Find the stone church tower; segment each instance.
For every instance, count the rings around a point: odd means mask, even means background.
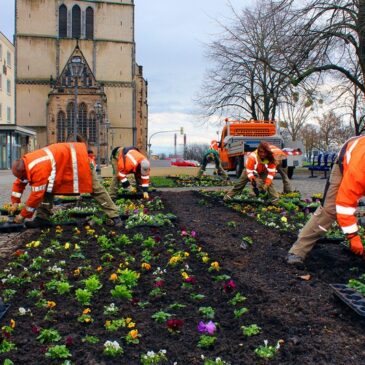
[[[32,128],[37,131],[38,148],[47,144],[64,141],[76,130],[84,136],[96,154],[99,149],[102,162],[106,160],[112,148],[118,146],[136,146],[145,152],[147,143],[147,82],[143,79],[142,67],[136,64],[135,57],[134,22],[134,0],[110,0],[106,1],[84,0],[16,0],[16,120],[18,125]]]

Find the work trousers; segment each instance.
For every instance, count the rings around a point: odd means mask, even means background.
[[[218,161],[215,161],[215,169],[216,169],[219,176],[222,176],[227,179],[228,177],[228,176],[226,172],[223,168],[220,160],[218,158]],[[207,163],[204,158],[204,161],[203,161],[197,176],[199,178],[202,176],[206,169]]]
[[[93,190],[91,194],[93,198],[97,201],[106,215],[110,218],[114,218],[119,216],[118,208],[113,202],[107,191],[99,181],[94,168],[91,167],[92,177],[92,188]],[[54,195],[50,193],[46,193],[44,197],[43,201],[37,209],[37,216],[44,219],[48,219],[52,214],[53,203],[54,199]]]
[[[247,174],[246,169],[244,169],[238,181],[233,187],[232,189],[228,191],[226,195],[232,197],[235,195],[239,194],[245,187],[250,180],[249,179]],[[273,184],[271,183],[267,190],[270,198],[275,199],[277,199],[279,196]],[[258,185],[259,190],[264,184],[265,180],[267,177],[267,172],[259,174]]]
[[[342,174],[338,164],[334,164],[329,179],[329,184],[328,189],[324,198],[323,206],[320,205],[300,232],[296,241],[288,252],[294,254],[304,259],[315,245],[318,239],[325,235],[328,230],[336,220],[336,198],[342,179]]]
[[[276,168],[278,173],[280,174],[282,179],[283,185],[283,191],[284,193],[288,193],[292,192],[292,189],[289,177],[288,176],[286,170],[288,170],[281,165],[280,163]]]

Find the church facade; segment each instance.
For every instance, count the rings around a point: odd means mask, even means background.
[[[135,145],[145,153],[147,145],[148,111],[147,96],[147,83],[143,77],[143,68],[136,64],[135,55],[134,24],[134,0],[110,0],[106,1],[80,0],[16,0],[16,120],[19,125],[37,130],[38,148],[52,143],[65,141],[76,132],[84,137],[95,154],[100,153],[102,162],[106,161],[113,147]]]

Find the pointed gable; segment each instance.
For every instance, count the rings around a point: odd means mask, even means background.
[[[82,75],[79,79],[78,83],[79,87],[84,88],[99,88],[100,86],[96,80],[94,75],[92,71],[83,54],[78,45],[77,44],[74,50],[65,65],[62,71],[55,84],[55,88],[61,88],[59,87],[68,88],[73,87],[73,78],[70,72],[70,64],[74,57],[80,57],[84,67]]]

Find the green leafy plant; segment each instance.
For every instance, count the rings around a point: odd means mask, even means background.
[[[248,308],[244,307],[242,307],[242,308],[234,310],[234,314],[235,318],[240,318],[241,316],[249,311]]]
[[[59,281],[57,284],[56,291],[57,289],[58,294],[62,295],[70,292],[70,291],[72,287],[69,282],[65,281]]]
[[[254,335],[256,335],[260,333],[261,332],[261,328],[255,324],[251,324],[253,325],[245,326],[241,326],[242,331],[245,336],[250,337]]]
[[[120,328],[125,326],[125,320],[123,319],[117,319],[115,320],[110,320],[106,321],[105,326],[106,330],[111,331],[116,331]]]
[[[106,341],[104,344],[104,354],[111,357],[115,357],[120,355],[123,354],[124,350],[123,349],[117,341]]]
[[[173,303],[167,307],[173,310],[182,309],[186,307],[186,305],[184,304],[177,303]]]
[[[168,313],[163,311],[160,311],[155,313],[150,317],[153,319],[158,323],[162,323],[166,322],[167,319],[171,318],[171,314]]]
[[[203,315],[203,317],[210,319],[214,319],[215,315],[215,312],[213,308],[209,306],[207,307],[200,307],[199,309],[199,313]]]
[[[256,348],[254,352],[255,352],[256,355],[262,358],[269,359],[273,358],[280,347],[280,345],[278,342],[276,346],[268,345],[268,341],[266,340],[264,340],[264,345],[262,345]]]
[[[113,244],[111,240],[106,236],[104,235],[102,235],[97,238],[97,242],[100,246],[102,250],[107,251],[111,250],[113,248]]]
[[[45,356],[50,358],[53,359],[66,359],[71,357],[72,356],[70,352],[66,346],[64,345],[55,345],[49,347],[45,355]]]
[[[90,302],[92,297],[92,293],[89,291],[85,289],[79,289],[81,288],[77,289],[75,293],[77,301],[79,302],[83,305],[90,305]]]
[[[167,361],[166,350],[159,350],[157,354],[153,351],[149,351],[145,354],[142,354],[140,360],[142,365],[157,365]]]
[[[134,271],[127,268],[125,269],[120,271],[119,274],[119,282],[129,288],[135,287],[137,285],[140,274],[135,271]]]
[[[129,237],[125,234],[123,234],[119,236],[116,239],[116,243],[121,246],[126,246],[131,244],[132,242]]]
[[[111,305],[105,306],[104,307],[104,315],[114,315],[118,313],[119,309],[114,303],[109,304]]]
[[[197,346],[201,348],[208,348],[212,347],[215,343],[216,341],[216,337],[214,336],[205,335],[201,335],[199,339],[199,341]]]
[[[144,239],[143,234],[139,233],[137,233],[133,235],[132,240],[134,242],[138,244],[138,243],[142,243]]]
[[[204,299],[205,297],[205,295],[201,294],[191,293],[190,296],[193,300],[195,300],[199,301]]]
[[[226,223],[228,227],[232,228],[236,228],[237,227],[237,223],[234,221],[229,221]]]
[[[86,290],[92,293],[96,292],[97,291],[102,288],[102,285],[97,275],[93,275],[88,278],[84,280]]]
[[[100,342],[100,339],[98,337],[89,335],[86,335],[86,336],[82,338],[82,342],[86,343],[95,344]]]
[[[37,337],[37,341],[38,340],[42,343],[56,342],[62,339],[58,331],[54,329],[42,329]]]
[[[14,349],[16,349],[16,345],[12,342],[4,338],[0,343],[0,353],[5,353],[9,352]]]
[[[238,292],[237,292],[233,298],[229,301],[229,304],[236,305],[245,301],[247,298]]]
[[[149,237],[143,241],[143,246],[144,246],[148,248],[152,248],[156,246],[156,242],[153,237]]]
[[[128,299],[128,300],[132,298],[132,293],[130,289],[125,285],[116,285],[115,288],[110,291],[113,297],[123,299]]]

